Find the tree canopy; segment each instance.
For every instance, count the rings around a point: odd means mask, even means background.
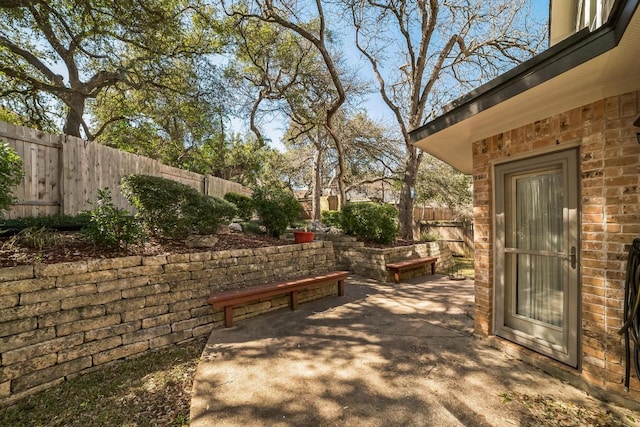
[[[388,2],[349,0],[301,2],[293,0],[221,0],[212,3],[201,0],[124,0],[116,2],[53,0],[0,0],[0,118],[10,122],[81,137],[161,160],[168,164],[252,185],[279,182],[293,188],[310,187],[314,197],[314,215],[318,217],[319,197],[324,189],[336,187],[343,203],[348,192],[382,184],[397,187],[402,238],[413,239],[413,201],[436,201],[468,214],[471,180],[426,155],[410,143],[409,132],[440,113],[447,103],[538,52],[546,35],[544,26],[529,18],[529,0],[403,0]],[[286,129],[283,154],[269,145],[269,121],[281,120],[280,129]],[[388,121],[374,119],[362,101],[366,98],[385,109]]]
[[[173,62],[216,51],[211,9],[203,4],[189,0],[152,0],[148,1],[126,0],[111,2],[52,0],[0,0],[0,99],[3,107],[10,108],[30,117],[31,121],[46,125],[56,118],[62,119],[64,134],[76,136],[85,135],[89,140],[99,135],[107,124],[119,119],[120,115],[105,120],[98,129],[93,129],[86,117],[87,104],[106,90],[119,84],[137,89],[158,87],[162,77],[172,72]]]

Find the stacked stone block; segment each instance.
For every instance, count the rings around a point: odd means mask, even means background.
[[[27,395],[62,382],[67,378],[122,358],[134,357],[150,350],[185,341],[209,334],[212,329],[223,325],[223,313],[206,304],[206,299],[213,292],[326,272],[336,269],[332,242],[314,242],[300,245],[142,257],[136,256],[45,265],[41,264],[4,268],[0,269],[0,405],[8,404]],[[238,308],[237,319],[249,317],[286,306],[289,299],[283,297]],[[337,292],[334,285],[300,294],[300,303]]]
[[[421,243],[408,246],[387,248],[376,248],[360,246],[347,246],[335,248],[337,258],[349,260],[349,270],[355,274],[363,277],[385,282],[393,281],[392,273],[386,270],[386,263],[401,261],[413,258],[434,256],[439,258],[436,264],[436,270],[446,274],[453,263],[452,254],[446,242],[439,241],[435,242]],[[425,274],[423,270],[411,270],[403,272],[401,278],[407,278]]]

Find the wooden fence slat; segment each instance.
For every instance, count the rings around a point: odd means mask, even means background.
[[[88,203],[96,200],[98,188],[110,188],[115,206],[134,211],[120,191],[121,178],[134,173],[165,177],[190,186],[202,193],[206,193],[217,197],[223,197],[226,192],[232,191],[244,194],[251,194],[251,190],[239,184],[161,164],[156,160],[125,152],[103,145],[64,135],[53,135],[40,131],[14,125],[0,121],[0,141],[6,141],[22,159],[25,174],[21,183],[16,186],[14,194],[21,200],[6,213],[6,218],[14,218],[61,213],[73,215],[92,206]]]

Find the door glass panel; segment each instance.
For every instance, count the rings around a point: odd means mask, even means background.
[[[515,224],[510,224],[512,229],[506,246],[527,250],[562,252],[563,248],[563,179],[561,171],[555,171],[541,175],[520,177],[515,179]]]
[[[563,283],[562,260],[555,257],[519,254],[517,258],[516,314],[527,318],[555,326],[561,326],[563,321],[563,304],[564,298]]]
[[[525,251],[550,252],[544,255],[528,254],[517,255],[516,294],[516,314],[555,326],[562,326],[563,279],[561,259],[549,255],[563,251],[563,176],[561,170],[556,169],[533,175],[514,177],[516,200],[514,208],[515,235],[513,240],[517,249]]]

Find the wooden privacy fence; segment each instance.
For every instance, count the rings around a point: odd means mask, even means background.
[[[453,214],[450,209],[441,207],[421,206],[415,205],[413,213],[415,221],[451,221],[455,219]]]
[[[473,223],[469,221],[465,222],[459,221],[420,221],[420,233],[430,233],[438,235],[440,239],[447,243],[453,254],[472,258],[474,254]]]
[[[130,210],[133,209],[118,190],[122,177],[132,174],[143,174],[163,177],[174,180],[193,187],[203,194],[219,197],[230,191],[250,195],[250,189],[239,184],[208,175],[203,175],[165,165],[156,160],[125,152],[93,142],[65,135],[54,135],[0,121],[0,141],[7,142],[23,160],[24,176],[23,182],[16,187],[14,193],[19,200],[4,216],[8,218],[14,218],[60,214],[74,215],[80,212],[91,208],[91,202],[96,200],[98,189],[110,188],[116,206]]]

